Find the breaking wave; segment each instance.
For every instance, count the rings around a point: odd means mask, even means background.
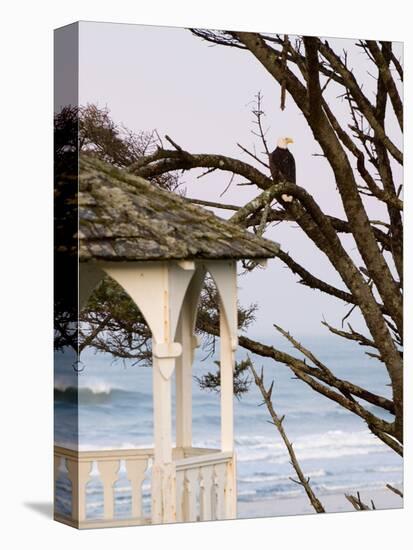
[[[243,477],[239,476],[238,481],[242,483],[265,483],[272,482],[285,481],[290,480],[292,473],[289,475],[286,474],[282,475],[275,475],[270,473],[262,472],[258,472],[248,476]],[[331,474],[322,469],[306,472],[306,476],[310,477],[311,479],[315,478],[324,477]]]
[[[84,404],[93,403],[102,403],[107,402],[124,397],[127,394],[133,395],[136,400],[148,402],[152,399],[148,394],[129,390],[117,385],[113,385],[105,381],[95,380],[90,380],[87,385],[79,385],[78,387],[62,382],[56,382],[54,389],[54,396],[56,401],[61,401],[73,403],[79,402]]]
[[[346,432],[339,430],[331,430],[324,433],[300,436],[293,440],[294,444],[294,449],[299,460],[334,458],[383,452],[385,448],[383,443],[373,436],[367,430],[355,432]],[[264,461],[270,463],[281,464],[289,462],[289,457],[282,442],[274,434],[274,438],[262,436],[248,437],[240,437],[236,439],[238,462],[249,462]]]

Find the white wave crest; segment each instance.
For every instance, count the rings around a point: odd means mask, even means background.
[[[300,436],[293,440],[294,449],[299,460],[314,459],[336,458],[384,452],[385,446],[367,430],[355,432],[346,432],[339,430],[331,430],[325,433]],[[259,461],[281,464],[290,461],[284,445],[275,434],[273,438],[261,436],[251,437],[242,437],[236,439],[238,460],[242,462]]]
[[[250,476],[240,477],[238,479],[239,482],[248,483],[273,482],[281,481],[290,479],[290,475],[275,475],[258,473]],[[306,472],[306,476],[313,478],[322,477],[327,475],[326,470],[321,469],[313,471]]]
[[[86,380],[80,379],[77,387],[73,385],[73,380],[69,381],[62,379],[56,381],[54,386],[55,390],[58,390],[62,392],[72,389],[81,391],[86,390],[96,395],[100,394],[104,394],[109,395],[111,391],[116,390],[120,390],[124,389],[119,385],[113,384],[107,381],[94,378],[89,378]]]

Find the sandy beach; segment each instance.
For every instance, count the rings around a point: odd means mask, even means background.
[[[250,502],[238,502],[238,518],[269,517],[309,514],[315,513],[309,502],[307,497],[304,493],[303,496],[275,498]],[[372,499],[377,510],[392,509],[403,508],[403,499],[388,489],[383,489],[373,489],[360,491],[360,495],[363,502],[370,505]],[[348,502],[343,493],[317,494],[328,513],[354,511],[352,505]],[[402,486],[397,486],[398,489],[402,490]]]

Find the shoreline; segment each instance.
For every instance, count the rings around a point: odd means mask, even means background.
[[[267,499],[247,502],[238,502],[238,512],[237,517],[240,519],[266,517],[279,517],[283,516],[316,514],[309,501],[307,496],[304,494],[299,496]],[[403,499],[387,488],[381,489],[368,489],[360,491],[361,500],[366,504],[371,506],[371,500],[373,500],[376,510],[399,509],[403,508]],[[356,511],[345,497],[343,492],[339,493],[331,493],[317,494],[327,513]],[[356,495],[357,491],[348,490],[348,494]],[[396,487],[402,490],[402,486],[398,485]]]

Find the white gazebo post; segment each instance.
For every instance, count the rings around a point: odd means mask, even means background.
[[[172,454],[171,391],[171,378],[175,363],[175,359],[181,350],[179,344],[165,344],[154,344],[153,361],[153,397],[154,419],[154,460],[152,470],[152,524],[176,522],[176,474]]]
[[[182,344],[182,352],[181,356],[177,358],[175,378],[176,386],[176,446],[179,452],[180,458],[184,458],[184,448],[192,446],[192,374],[193,352],[193,344],[192,331],[189,329],[190,325],[191,313],[186,300],[183,305],[180,319],[177,331],[177,340]]]
[[[220,367],[221,389],[221,451],[232,453],[233,457],[228,466],[225,494],[225,515],[227,519],[236,517],[236,466],[234,450],[234,425],[233,402],[234,397],[233,386],[233,373],[235,366],[235,353],[238,342],[237,333],[238,329],[237,308],[237,278],[235,261],[217,261],[208,263],[208,269],[215,281],[219,293],[220,315]]]
[[[183,449],[192,447],[192,369],[195,349],[199,345],[197,336],[194,334],[197,312],[201,289],[204,281],[205,271],[202,265],[197,265],[196,270],[190,283],[182,305],[181,313],[177,330],[177,335],[176,340],[182,344],[182,354],[177,358],[176,365],[176,446],[184,458]],[[183,268],[192,266],[194,262],[181,262],[180,264]]]

